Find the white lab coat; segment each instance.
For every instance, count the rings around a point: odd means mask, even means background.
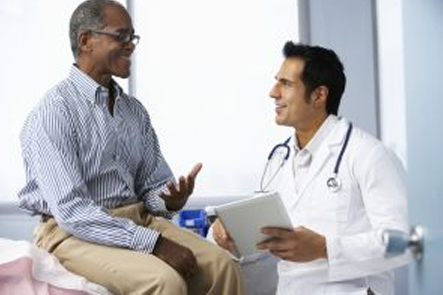
[[[394,294],[392,269],[407,263],[407,255],[388,259],[384,257],[385,247],[382,240],[382,231],[386,229],[395,229],[408,232],[406,174],[402,165],[396,156],[379,141],[368,134],[354,127],[340,166],[339,174],[342,184],[341,190],[333,194],[326,186],[326,180],[331,176],[349,124],[346,119],[340,119],[331,132],[324,140],[318,150],[313,156],[308,172],[297,194],[294,188],[294,174],[292,168],[292,161],[294,156],[293,139],[290,144],[291,156],[280,172],[277,180],[273,185],[275,190],[279,191],[292,220],[294,226],[303,226],[326,236],[328,259],[320,259],[305,263],[281,261],[278,266],[279,281],[277,294],[287,295],[292,294],[367,294],[368,286],[377,294]]]

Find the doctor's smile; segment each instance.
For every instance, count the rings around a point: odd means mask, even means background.
[[[276,104],[275,110],[277,114],[278,114],[282,113],[287,106],[286,105],[282,105]]]

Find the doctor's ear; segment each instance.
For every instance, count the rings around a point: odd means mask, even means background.
[[[314,90],[312,91],[311,96],[311,100],[315,106],[321,107],[326,106],[327,99],[329,92],[328,88],[327,87],[322,85],[323,86],[319,86]]]

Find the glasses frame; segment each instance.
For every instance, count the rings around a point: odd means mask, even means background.
[[[109,36],[113,38],[114,38],[114,40],[122,44],[127,43],[131,43],[135,46],[137,46],[140,41],[141,37],[138,35],[132,33],[130,34],[119,32],[112,32],[100,30],[91,30],[91,32],[96,34]]]

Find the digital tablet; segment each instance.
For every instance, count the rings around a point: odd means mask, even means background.
[[[290,219],[279,195],[276,191],[272,193],[261,193],[253,197],[217,206],[214,208],[215,212],[231,237],[234,241],[241,256],[246,256],[258,252],[256,245],[268,237],[261,233],[261,228],[268,226],[286,228],[293,228]]]

